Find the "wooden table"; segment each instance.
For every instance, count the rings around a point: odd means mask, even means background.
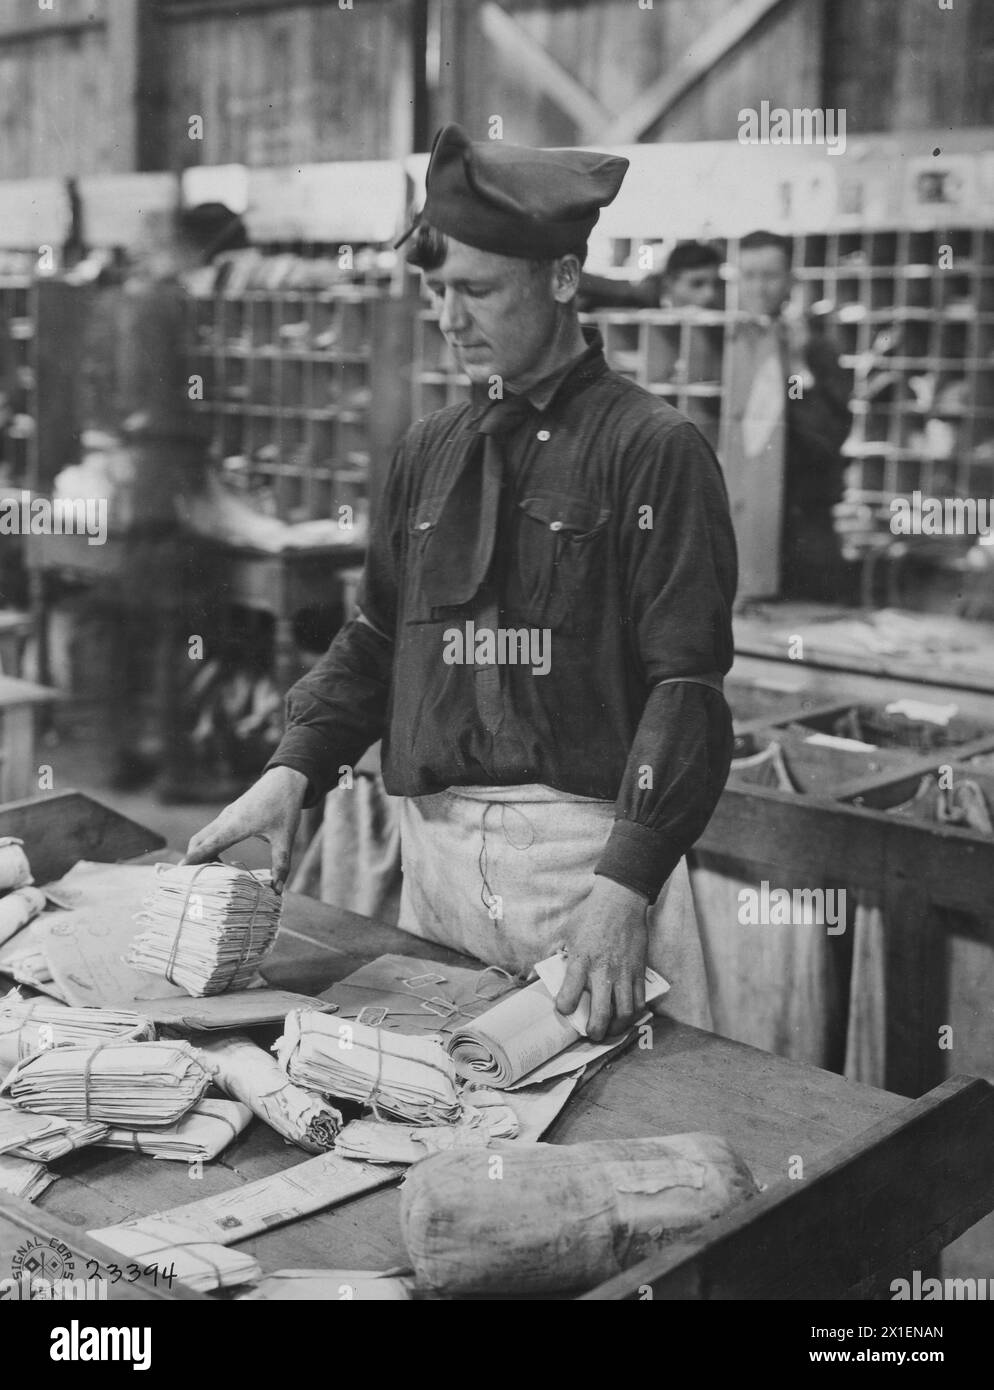
[[[711,1224],[701,1235],[587,1296],[600,1298],[672,1297],[833,1298],[887,1296],[890,1281],[923,1264],[994,1205],[994,1090],[983,1081],[952,1080],[917,1102],[847,1082],[837,1075],[797,1065],[702,1031],[658,1019],[651,1049],[632,1048],[593,1077],[574,1098],[548,1137],[559,1143],[706,1130],[726,1135],[768,1190],[731,1216]],[[294,1165],[304,1157],[257,1121],[192,1183],[186,1166],[105,1150],[83,1151],[57,1163],[60,1178],[34,1208],[0,1198],[0,1270],[29,1230],[65,1240],[84,1259],[98,1249],[85,1231],[211,1195]],[[454,953],[350,913],[290,895],[277,948],[264,971],[274,985],[316,992],[386,951],[418,954],[443,963],[466,963]],[[382,1269],[407,1263],[399,1226],[397,1188],[392,1186],[245,1242],[266,1271],[287,1267]],[[803,1160],[804,1179],[787,1179],[788,1165]]]

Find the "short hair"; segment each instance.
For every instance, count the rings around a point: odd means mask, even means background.
[[[205,265],[223,252],[245,249],[250,244],[245,223],[242,218],[221,202],[207,202],[181,211],[179,215],[179,227],[181,235]]]
[[[439,270],[447,258],[449,237],[429,223],[421,221],[412,234],[410,245],[406,253],[406,260],[408,264],[427,272]],[[550,264],[560,257],[547,257],[545,258],[523,258],[536,270]],[[587,255],[587,244],[564,253],[576,255],[582,268]]]
[[[772,247],[782,252],[788,268],[792,266],[793,252],[793,244],[790,238],[765,230],[756,230],[741,238],[739,245],[739,251],[758,250]]]
[[[674,248],[666,262],[664,273],[665,277],[673,277],[686,272],[706,268],[719,268],[722,263],[722,257],[714,247],[698,241],[681,241]]]

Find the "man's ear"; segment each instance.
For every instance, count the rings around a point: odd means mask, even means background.
[[[556,301],[563,304],[571,302],[575,297],[579,288],[581,270],[580,259],[572,253],[556,259],[553,264],[553,294]]]

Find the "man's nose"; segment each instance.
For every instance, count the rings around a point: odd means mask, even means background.
[[[451,288],[447,288],[443,298],[439,318],[439,325],[443,334],[458,334],[468,321],[464,298]]]

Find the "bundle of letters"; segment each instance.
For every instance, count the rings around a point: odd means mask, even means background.
[[[0,1099],[0,1154],[9,1153],[13,1156],[48,1161],[60,1157],[105,1135],[108,1128],[102,1123],[70,1120],[57,1116],[31,1113]]]
[[[1,1088],[18,1106],[37,1113],[62,1116],[67,1119],[99,1121],[112,1126],[142,1129],[175,1124],[203,1096],[211,1078],[189,1042],[109,1042],[88,1046],[71,1046],[46,1049],[18,1063]]]
[[[198,866],[157,864],[158,881],[154,893],[143,900],[143,911],[134,919],[143,930],[133,941],[127,960],[134,968],[161,976],[197,997],[247,988],[256,978],[258,964],[273,945],[279,925],[282,899],[273,887],[270,871],[250,871],[223,864],[212,863]]]
[[[463,1111],[456,1092],[456,1072],[443,1047],[433,1039],[400,1034],[354,1022],[345,1022],[312,1010],[293,1010],[287,1015],[284,1034],[274,1046],[279,1060],[292,1081],[326,1095],[369,1105],[374,1111],[413,1125],[436,1125],[458,1122]]]
[[[18,991],[14,990],[0,1000],[0,1077],[19,1061],[34,1053],[51,1047],[93,1044],[111,1038],[134,1041],[154,1038],[154,1027],[149,1021],[133,1012],[98,1008],[70,1008],[50,999],[36,998],[25,1000]]]
[[[112,1128],[97,1141],[100,1146],[126,1149],[160,1159],[187,1161],[193,1159],[212,1160],[247,1127],[252,1117],[251,1109],[235,1101],[202,1099],[175,1124],[157,1129]]]

